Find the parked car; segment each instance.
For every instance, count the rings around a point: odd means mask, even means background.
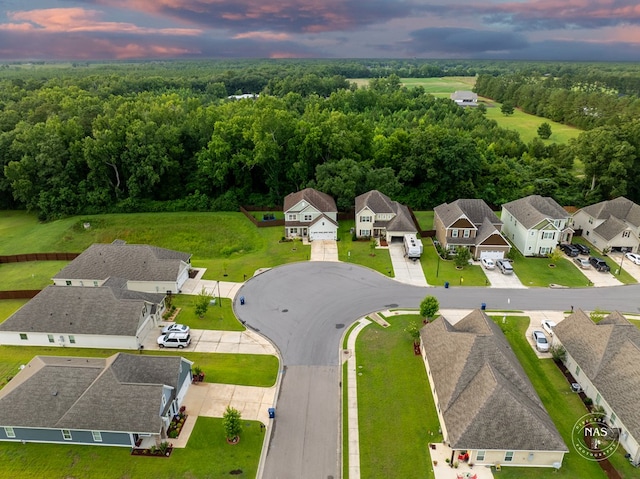
[[[568,256],[573,257],[578,256],[580,253],[579,249],[574,245],[572,244],[561,244],[560,246],[561,250],[565,252]]]
[[[165,334],[173,332],[182,333],[189,333],[190,331],[190,327],[186,325],[176,323],[165,326],[162,330],[162,334]]]
[[[626,252],[625,257],[634,263],[638,265],[640,265],[640,254],[632,253],[627,253]]]
[[[510,261],[506,259],[498,259],[495,264],[496,264],[496,267],[500,270],[502,274],[512,274],[513,272],[513,268]]]
[[[544,320],[540,323],[545,332],[546,332],[551,336],[555,335],[554,334],[553,329],[555,328],[556,324],[554,321],[550,320]]]
[[[572,245],[574,246],[579,250],[580,254],[587,255],[591,254],[590,253],[590,249],[586,246],[580,243],[576,243]]]
[[[495,264],[493,260],[489,258],[482,258],[481,261],[481,263],[484,268],[488,270],[492,270],[495,268]]]
[[[573,261],[581,268],[584,269],[588,269],[592,266],[588,259],[576,257]]]
[[[594,268],[595,269],[600,272],[610,272],[610,268],[609,266],[604,259],[593,256],[589,258],[589,261]]]
[[[182,349],[190,344],[191,340],[190,334],[186,333],[170,333],[162,335],[156,340],[160,348],[169,347],[178,348]]]
[[[537,330],[532,331],[532,335],[537,350],[541,352],[548,352],[550,347],[545,335],[543,331]]]

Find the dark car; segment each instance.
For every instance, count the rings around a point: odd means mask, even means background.
[[[609,266],[604,259],[596,257],[591,257],[590,256],[589,261],[595,270],[602,272],[610,272],[610,268]]]
[[[590,253],[590,249],[586,246],[582,244],[578,243],[572,245],[574,246],[579,250],[580,254],[587,255],[591,254]]]
[[[560,247],[568,256],[573,257],[578,256],[580,253],[579,249],[574,245],[572,244],[561,244]]]

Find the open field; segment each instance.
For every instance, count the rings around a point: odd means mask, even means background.
[[[8,263],[0,264],[0,275],[2,282],[0,289],[5,290],[35,290],[42,289],[49,284],[53,284],[52,277],[69,263],[66,261],[32,261],[34,262],[12,263]]]

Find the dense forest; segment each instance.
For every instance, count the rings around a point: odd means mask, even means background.
[[[78,213],[199,210],[234,210],[241,204],[280,205],[285,194],[310,185],[335,196],[340,209],[350,210],[355,196],[374,187],[419,210],[462,197],[478,197],[494,206],[533,193],[555,197],[561,204],[581,205],[621,195],[640,203],[638,176],[640,169],[640,72],[628,64],[594,64],[415,61],[272,61],[172,62],[57,65],[7,64],[0,66],[0,208],[26,208],[45,220]],[[527,112],[586,130],[566,146],[535,139],[526,145],[514,131],[502,129],[486,116],[486,108],[462,109],[448,99],[436,98],[420,88],[403,88],[399,78],[451,76],[477,76],[476,92],[502,103],[509,102]],[[358,87],[347,78],[371,78],[368,87]],[[228,96],[243,93],[260,94],[254,98],[236,100]]]

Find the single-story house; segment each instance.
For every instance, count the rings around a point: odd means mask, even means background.
[[[102,286],[91,288],[76,286],[48,286],[12,315],[0,324],[0,345],[48,346],[125,349],[139,349],[146,336],[153,328],[158,326],[165,308],[165,293],[145,293],[121,288],[126,281],[112,278]]]
[[[482,310],[474,310],[455,324],[451,324],[442,316],[421,328],[421,350],[432,391],[445,443],[452,449],[452,462],[460,455],[468,455],[469,462],[478,465],[522,466],[527,467],[560,467],[568,449],[501,330]]]
[[[306,238],[310,241],[317,240],[337,240],[338,223],[337,216],[337,209],[335,201],[331,196],[312,188],[307,188],[300,191],[287,195],[284,200],[285,232],[285,238]]]
[[[619,197],[613,200],[604,201],[582,208],[573,215],[573,221],[574,229],[582,230],[582,236],[600,250],[629,251],[638,252],[640,241],[640,206],[624,197]]]
[[[406,206],[392,200],[386,195],[376,190],[372,190],[355,198],[355,233],[358,238],[379,237],[384,238],[388,243],[394,239],[402,240],[406,234],[416,234],[418,231]]]
[[[449,204],[444,203],[434,208],[434,225],[436,232],[436,238],[445,250],[454,252],[459,247],[469,248],[473,259],[489,258],[494,259],[501,259],[511,250],[511,244],[501,235],[502,222],[482,199],[459,199]]]
[[[179,293],[185,281],[189,278],[190,262],[190,254],[153,246],[128,244],[121,240],[117,240],[110,244],[93,244],[53,277],[54,284],[64,286],[87,286],[91,287],[100,286],[110,277],[122,278],[127,280],[127,289],[131,290],[154,293]]]
[[[0,441],[97,445],[134,447],[141,441],[158,444],[167,437],[167,428],[173,416],[178,413],[192,380],[191,362],[178,356],[153,356],[118,353],[108,358],[60,357],[37,356],[21,369],[0,392]]]
[[[502,234],[513,243],[516,248],[525,256],[544,256],[550,253],[560,244],[571,243],[573,235],[573,230],[570,226],[570,214],[555,201],[551,198],[538,195],[531,195],[502,205],[501,219],[503,223]]]
[[[450,95],[450,99],[454,101],[458,105],[462,107],[478,107],[478,95],[471,91],[456,91]]]
[[[603,407],[608,425],[619,430],[619,443],[631,456],[632,463],[640,463],[640,330],[620,313],[613,312],[596,324],[584,311],[578,309],[557,324],[554,330],[554,340],[566,350],[564,362],[568,370],[594,404]]]

